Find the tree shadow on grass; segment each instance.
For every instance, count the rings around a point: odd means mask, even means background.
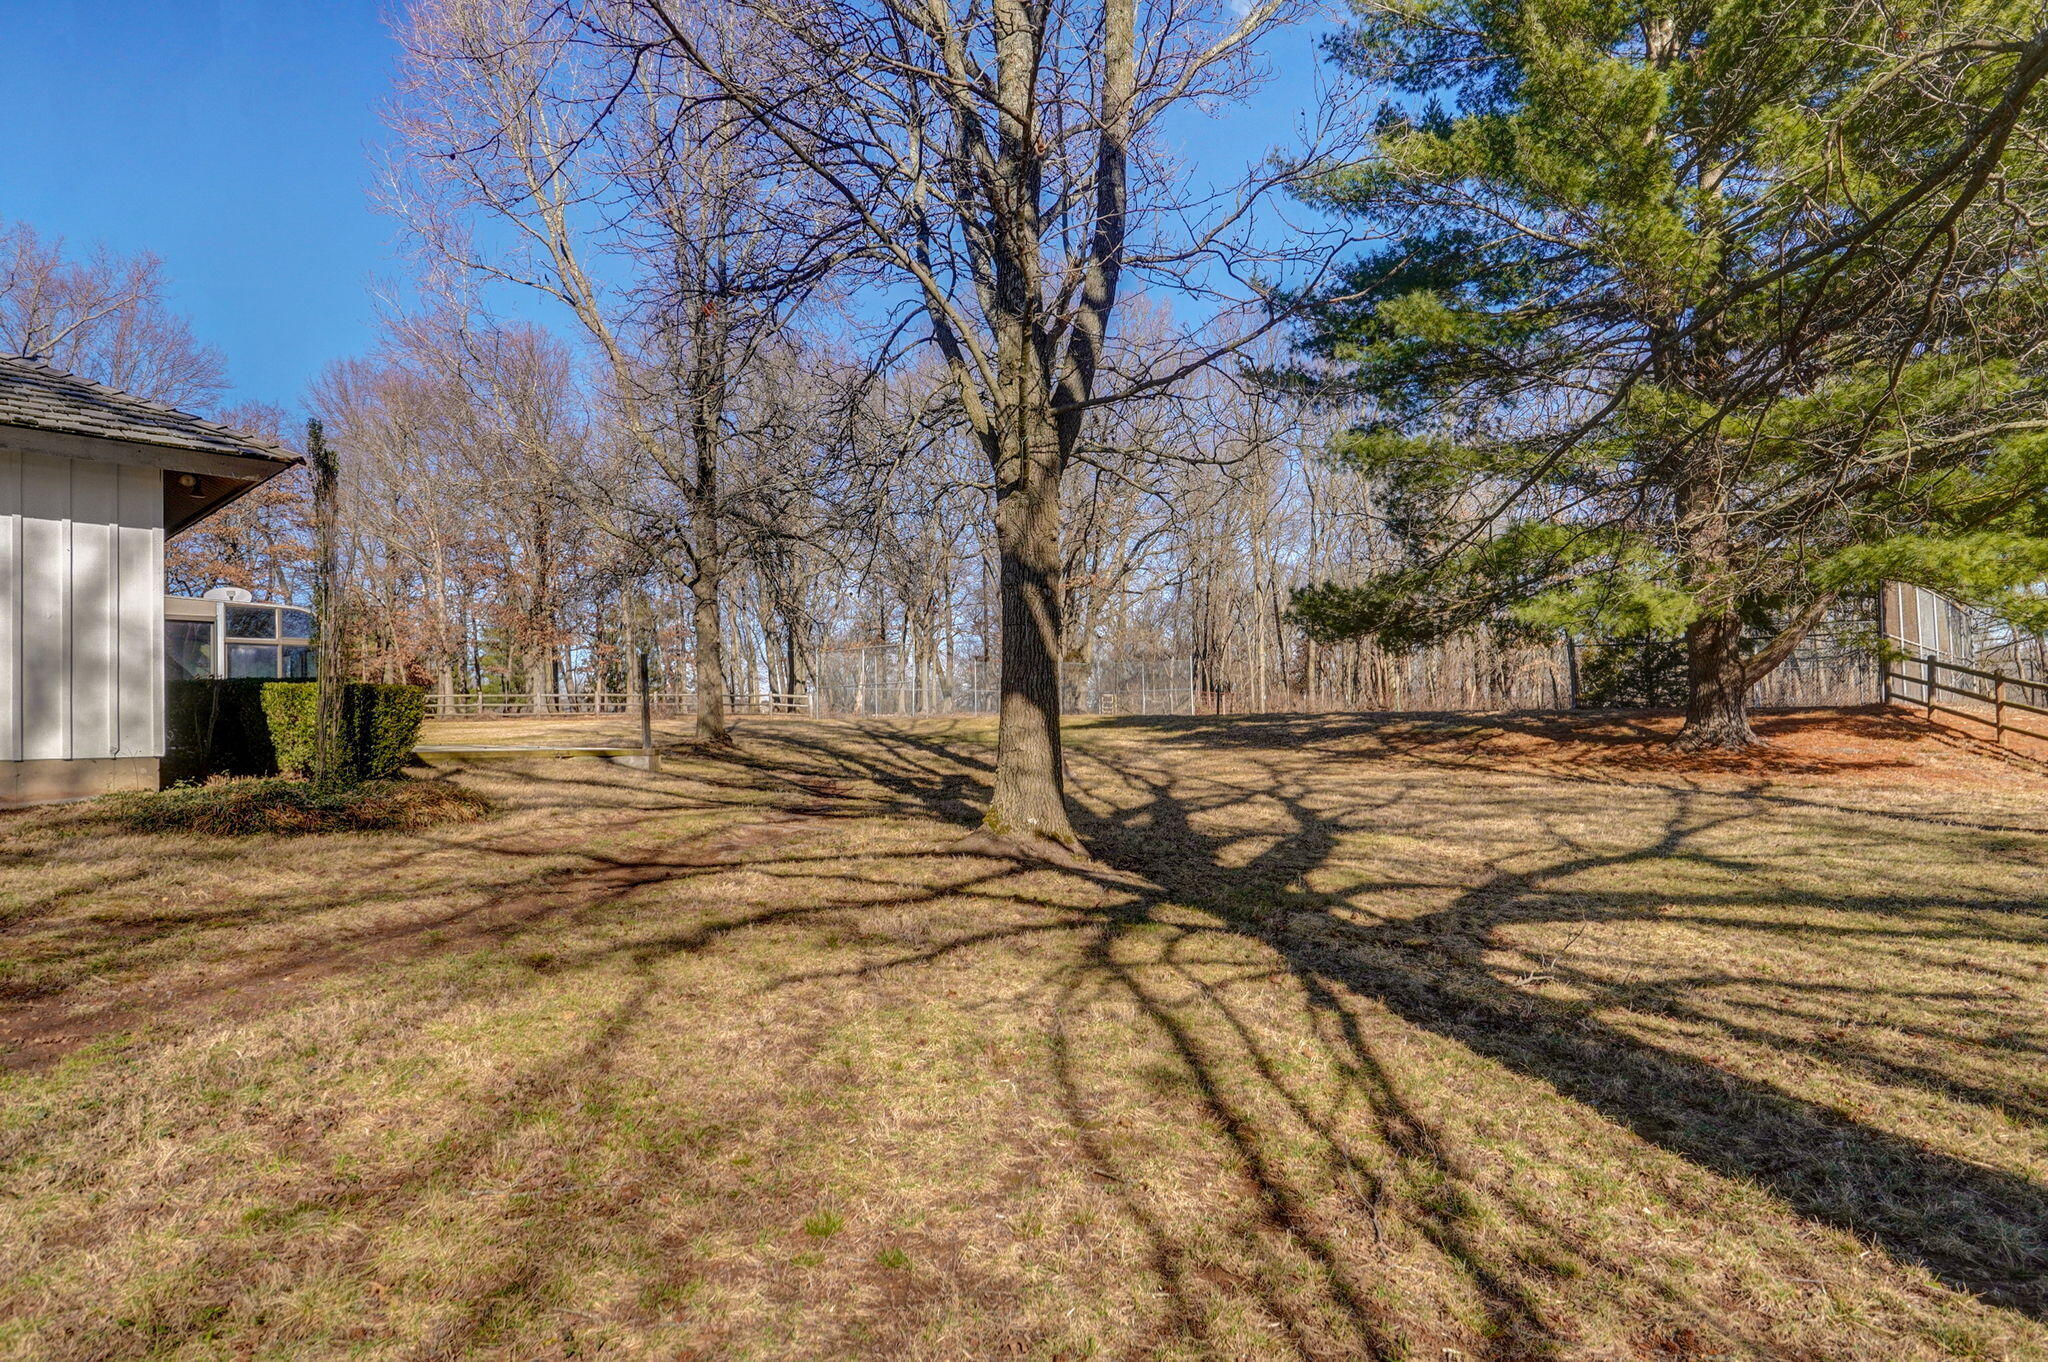
[[[1628,923],[1656,913],[1705,921],[1762,897],[1566,887],[1574,877],[1681,861],[1724,872],[1754,869],[1714,851],[1712,834],[1775,806],[1660,787],[1663,814],[1624,850],[1590,848],[1558,825],[1540,869],[1510,870],[1507,856],[1455,884],[1412,877],[1443,906],[1397,920],[1360,909],[1399,885],[1386,875],[1355,891],[1315,893],[1306,878],[1341,861],[1342,839],[1426,795],[1445,775],[1427,766],[1360,788],[1339,817],[1297,764],[1260,760],[1247,740],[1249,774],[1229,777],[1076,755],[1084,835],[1106,864],[1100,873],[926,847],[816,848],[790,823],[764,838],[645,851],[587,849],[556,892],[491,928],[493,944],[532,943],[645,895],[669,896],[692,911],[665,929],[551,954],[551,972],[624,961],[628,983],[587,1040],[535,1063],[488,1109],[450,1129],[430,1157],[367,1190],[384,1205],[468,1180],[507,1131],[534,1112],[602,1092],[617,1049],[645,1018],[664,962],[757,929],[950,900],[1030,902],[1017,877],[1075,876],[1095,890],[1083,903],[1012,922],[949,923],[943,939],[818,974],[871,977],[1038,935],[1072,935],[1045,973],[1052,1089],[1075,1148],[1139,1236],[1178,1338],[1220,1350],[1218,1303],[1250,1307],[1296,1357],[1415,1357],[1437,1342],[1502,1362],[1568,1353],[1572,1326],[1546,1298],[1546,1279],[1571,1271],[1642,1275],[1539,1194],[1489,1182],[1414,1096],[1414,1062],[1369,1027],[1360,1000],[1555,1091],[1701,1168],[1765,1188],[1803,1217],[1856,1234],[1944,1282],[2038,1321],[2046,1317],[2048,1195],[2031,1183],[1879,1130],[1827,1105],[1653,1044],[1594,1015],[1530,995],[1487,961],[1513,928]],[[1111,1058],[1086,1031],[1096,1001],[1125,999],[1165,1045],[1188,1095],[1231,1156],[1226,1175],[1252,1213],[1229,1239],[1234,1262],[1220,1265],[1199,1223],[1161,1198],[1095,1110]],[[860,734],[809,733],[767,745],[803,796],[871,813],[972,825],[987,784],[986,750],[925,727],[881,725]],[[501,1272],[445,1321],[432,1346],[457,1353],[515,1326],[508,1314],[548,1306],[554,1263],[598,1231],[593,1208],[539,1205],[522,1216]],[[1419,1337],[1414,1312],[1389,1299],[1384,1262],[1346,1231],[1364,1228],[1386,1254],[1396,1233],[1417,1235],[1453,1273],[1482,1318]],[[1238,985],[1289,989],[1336,1085],[1308,1080]],[[1673,1300],[1709,1336],[1759,1357],[1795,1356],[1768,1337],[1768,1317]],[[788,903],[723,904],[691,886],[708,874],[735,868],[790,887]],[[1824,906],[1904,917],[1982,904],[1924,894],[1909,904],[1845,888]],[[1315,1188],[1274,1144],[1274,1118],[1303,1133],[1324,1174]],[[594,781],[563,766],[520,777],[558,793]],[[1887,1081],[1959,1095],[1941,1076],[1891,1067]],[[1488,1232],[1469,1211],[1483,1195],[1517,1232]],[[753,801],[758,781],[694,799]],[[831,795],[828,782],[858,779],[875,793]],[[904,875],[910,857],[930,857],[945,873]],[[642,1214],[629,1200],[596,1208],[615,1218]],[[1207,728],[1186,729],[1189,745],[1226,741]],[[1687,1356],[1682,1336],[1645,1342]],[[560,851],[492,847],[511,859]],[[1684,980],[1661,1005],[1682,1009]]]
[[[1510,928],[1712,916],[1735,906],[1723,895],[1678,896],[1559,887],[1576,876],[1679,860],[1717,868],[1702,835],[1758,815],[1754,790],[1724,798],[1664,787],[1669,813],[1630,850],[1571,852],[1528,873],[1497,866],[1442,908],[1396,921],[1360,923],[1338,896],[1309,892],[1303,878],[1331,861],[1341,828],[1309,805],[1297,775],[1273,766],[1253,785],[1258,801],[1285,807],[1285,829],[1249,860],[1226,854],[1236,837],[1203,832],[1243,796],[1213,781],[1194,796],[1118,763],[1077,780],[1139,789],[1135,804],[1106,791],[1097,811],[1076,821],[1103,862],[1158,886],[1118,904],[1091,950],[1095,970],[1118,981],[1171,1040],[1215,1119],[1242,1156],[1274,1218],[1322,1260],[1365,1348],[1379,1356],[1392,1347],[1354,1287],[1342,1283],[1334,1251],[1318,1252],[1293,1195],[1262,1169],[1256,1141],[1216,1069],[1139,972],[1119,963],[1116,938],[1176,903],[1206,909],[1274,948],[1317,1007],[1337,1019],[1339,1053],[1392,1147],[1455,1178],[1455,1160],[1404,1105],[1338,993],[1375,1000],[1397,1016],[1552,1088],[1700,1167],[1763,1187],[1806,1218],[1857,1235],[1952,1287],[2037,1320],[2048,1319],[2048,1191],[2026,1178],[1968,1161],[1858,1120],[1848,1112],[1649,1042],[1598,1018],[1592,1005],[1561,1005],[1516,986],[1485,961]],[[1447,1218],[1427,1230],[1468,1272],[1492,1315],[1490,1333],[1517,1340],[1508,1356],[1543,1356],[1547,1329],[1534,1302]],[[2043,1120],[2043,1106],[1837,1045],[1819,1046],[1824,1056],[1880,1070],[1882,1080]],[[907,790],[951,761],[979,774],[987,763],[929,735],[871,734],[884,752],[910,754],[896,780]],[[1984,906],[1979,900],[1845,887],[1825,908],[1902,916]],[[927,808],[950,815],[959,802],[952,773],[942,795],[928,787]],[[1179,724],[1197,744],[1220,740],[1214,722]],[[1161,1274],[1175,1278],[1170,1246],[1150,1230]],[[1255,721],[1245,747],[1271,745]],[[1131,892],[1122,875],[1103,884],[1113,894]],[[874,758],[849,750],[838,755],[855,766]],[[1183,971],[1177,987],[1206,987]]]
[[[1558,1272],[1640,1273],[1574,1226],[1566,1210],[1509,1187],[1485,1192],[1520,1229],[1521,1248],[1478,1227],[1469,1212],[1479,1175],[1403,1091],[1413,1077],[1360,1022],[1359,999],[1561,1094],[1696,1166],[1764,1188],[1807,1219],[1855,1234],[1946,1284],[2037,1321],[2048,1317],[2048,1194],[2032,1183],[1871,1126],[1840,1110],[1649,1042],[1578,1006],[1562,1006],[1517,986],[1486,960],[1513,928],[1691,918],[1704,924],[1768,895],[1563,888],[1573,877],[1681,861],[1719,872],[1754,872],[1713,852],[1708,834],[1783,806],[1750,790],[1712,795],[1656,786],[1664,815],[1626,850],[1590,850],[1556,827],[1547,864],[1516,872],[1499,859],[1475,882],[1408,884],[1450,900],[1423,915],[1373,921],[1356,900],[1401,887],[1385,878],[1350,893],[1314,893],[1306,878],[1337,860],[1340,839],[1444,779],[1422,759],[1413,777],[1381,782],[1377,810],[1353,802],[1341,820],[1322,811],[1300,772],[1238,752],[1252,776],[1158,775],[1077,755],[1077,786],[1102,790],[1079,822],[1105,871],[1009,863],[980,847],[977,865],[920,888],[876,870],[870,886],[888,895],[832,902],[831,887],[861,880],[860,859],[897,860],[903,848],[852,854],[773,845],[719,860],[826,894],[821,906],[719,913],[560,963],[568,969],[624,954],[644,976],[664,959],[770,923],[963,897],[1020,898],[1006,886],[1013,875],[1076,875],[1096,885],[1096,904],[1030,922],[983,925],[916,949],[801,978],[876,976],[1040,934],[1073,934],[1080,960],[1053,971],[1050,1056],[1064,1119],[1081,1153],[1142,1239],[1177,1335],[1213,1345],[1217,1301],[1238,1300],[1264,1316],[1297,1356],[1405,1357],[1429,1341],[1472,1348],[1474,1331],[1448,1326],[1441,1340],[1417,1338],[1412,1316],[1386,1301],[1376,1262],[1333,1228],[1333,1218],[1372,1227],[1395,1215],[1449,1264],[1480,1311],[1481,1355],[1503,1361],[1561,1356],[1572,1332],[1535,1284]],[[1101,1059],[1070,1033],[1104,992],[1128,999],[1168,1046],[1202,1112],[1226,1142],[1259,1220],[1232,1241],[1237,1267],[1225,1270],[1143,1186],[1091,1107]],[[990,765],[980,746],[916,725],[875,725],[856,736],[809,733],[786,740],[788,761],[811,774],[794,787],[817,793],[820,770],[881,792],[852,797],[850,811],[938,818],[965,828],[977,820]],[[1202,951],[1232,935],[1273,951],[1277,966],[1243,968],[1242,983],[1292,982],[1342,1092],[1315,1088],[1296,1076]],[[1313,1193],[1275,1155],[1264,1123],[1277,1105],[1318,1147],[1333,1192]],[[1815,906],[1904,918],[1984,906],[1966,897],[1867,895],[1845,888]],[[1768,1337],[1768,1320],[1684,1303],[1703,1333],[1759,1356],[1793,1356]],[[1884,1068],[1886,1081],[1992,1105],[1997,1096],[1833,1043],[1826,1057]],[[1247,858],[1231,820],[1244,809],[1265,843]],[[1661,1010],[1682,1017],[1690,981],[1666,984]],[[1185,728],[1189,745],[1228,742],[1206,723]],[[1318,1285],[1309,1295],[1276,1285],[1307,1273]],[[2009,1113],[2039,1120],[2033,1104],[2005,1101]]]
[[[1479,770],[1572,783],[1659,792],[1688,787],[1787,809],[1819,809],[1913,825],[2035,835],[2048,830],[2048,823],[2005,823],[1966,811],[1929,811],[1827,799],[1823,790],[1777,783],[1785,775],[1832,777],[1882,793],[1922,780],[1926,769],[1896,752],[1818,758],[1765,749],[1742,754],[1674,753],[1668,745],[1669,732],[1639,712],[1564,717],[1554,712],[1370,712],[1241,716],[1123,716],[1093,725],[1111,732],[1158,732],[1174,744],[1232,749],[1288,748],[1324,752],[1335,761],[1375,761],[1391,758],[1448,772]],[[1870,742],[1915,740],[1986,761],[1997,761],[1983,749],[1888,707],[1869,707],[1819,715],[1768,715],[1757,720],[1768,737],[1850,726],[1854,735]],[[1520,744],[1507,751],[1493,747],[1503,737]]]

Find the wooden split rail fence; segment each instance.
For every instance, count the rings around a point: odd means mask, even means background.
[[[2048,681],[2030,680],[1927,656],[1906,656],[1887,660],[1884,665],[1884,691],[1887,701],[1920,707],[1931,722],[1939,716],[1964,721],[1977,736],[1987,736],[1997,745],[2038,761],[2048,761]]]
[[[514,716],[638,714],[640,699],[638,692],[602,691],[539,693],[463,692],[448,694],[430,691],[427,697],[427,716],[433,718],[502,717]],[[763,694],[727,696],[728,711],[736,715],[815,715],[818,711],[812,694]],[[650,696],[650,708],[662,717],[688,716],[696,711],[693,692],[654,692]]]

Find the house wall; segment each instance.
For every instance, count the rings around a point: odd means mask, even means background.
[[[100,774],[132,786],[153,772],[163,749],[163,474],[155,469],[9,451],[0,432],[0,803],[94,791],[68,787],[80,783],[108,788]],[[52,763],[77,763],[69,771]]]

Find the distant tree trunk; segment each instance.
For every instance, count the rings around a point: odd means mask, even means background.
[[[798,625],[794,612],[785,612],[783,635],[788,693],[793,707],[795,698],[802,690],[799,672],[798,653]]]
[[[533,712],[543,713],[552,712],[553,704],[549,693],[551,689],[552,649],[541,643],[534,643],[527,651],[524,669]]]
[[[659,757],[654,746],[649,678],[650,674],[650,662],[647,642],[643,637],[637,643],[637,665],[634,669],[638,678],[638,701],[643,769],[651,773],[660,771]]]

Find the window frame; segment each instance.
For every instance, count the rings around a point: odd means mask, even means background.
[[[316,666],[309,666],[307,676],[295,677],[286,674],[286,658],[289,650],[312,649],[312,635],[286,635],[282,631],[286,611],[302,614],[312,623],[311,610],[292,604],[260,601],[238,602],[213,600],[204,602],[212,607],[212,678],[217,679],[315,679]],[[264,647],[270,653],[272,665],[268,675],[238,678],[230,663],[237,649],[245,650]],[[229,633],[228,624],[230,611],[247,611],[262,610],[269,613],[271,633],[266,636]],[[205,623],[196,617],[177,616],[177,621],[184,623]],[[167,630],[174,618],[167,613],[163,620]],[[310,662],[315,655],[309,651],[306,656]]]

